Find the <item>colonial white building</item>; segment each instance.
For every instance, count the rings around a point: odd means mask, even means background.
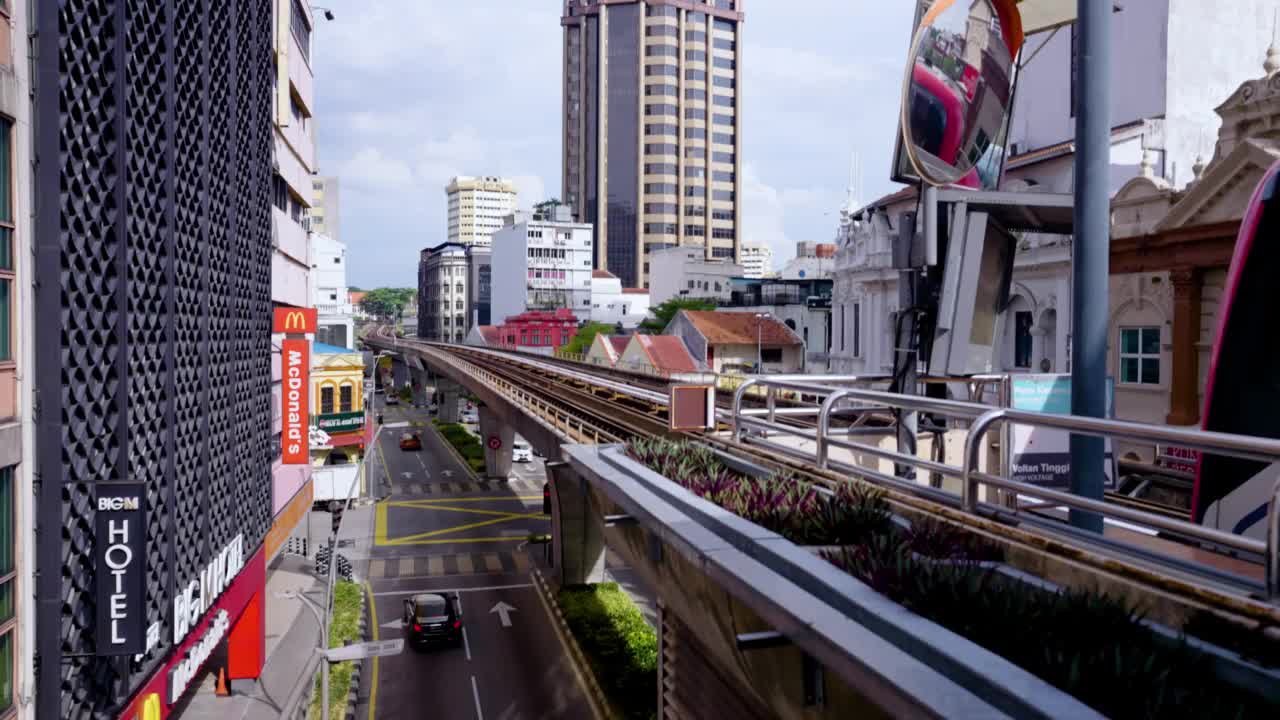
[[[1260,79],[1257,69],[1270,33],[1275,3],[1254,1],[1225,14],[1191,3],[1130,3],[1116,16],[1115,41],[1120,58],[1113,64],[1112,217],[1108,366],[1116,385],[1116,414],[1122,418],[1155,423],[1196,424],[1221,290],[1245,201],[1264,170],[1280,151],[1280,50],[1270,49]],[[901,212],[916,208],[915,190],[907,188],[859,210],[845,209],[839,229],[833,307],[833,372],[886,372],[892,369],[893,329],[897,308],[897,275],[890,258]],[[1030,36],[1027,47],[1045,49],[1020,75],[1003,190],[1068,192],[1072,190],[1071,34],[1066,27],[1053,37]],[[1020,236],[1003,347],[1004,371],[1068,372],[1071,340],[1071,237],[1025,234]],[[1190,46],[1215,48],[1213,62],[1195,61]],[[1152,449],[1125,447],[1121,452],[1150,460]]]
[[[316,342],[344,348],[353,348],[354,339],[354,312],[347,283],[346,245],[328,235],[312,232],[310,238],[313,298],[313,305],[318,311],[318,328]]]

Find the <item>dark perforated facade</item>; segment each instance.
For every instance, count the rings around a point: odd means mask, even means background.
[[[249,553],[260,544],[272,521],[271,344],[271,4],[266,0],[39,0],[35,12],[35,57],[36,341],[38,542],[37,621],[37,711],[40,718],[111,717],[161,665],[173,649],[173,594],[239,532]],[[160,643],[139,659],[95,657],[94,484],[125,481],[145,483],[147,508],[146,623],[160,626]]]

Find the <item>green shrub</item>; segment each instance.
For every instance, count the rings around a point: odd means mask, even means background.
[[[485,451],[478,439],[465,429],[461,424],[453,423],[444,423],[434,418],[431,422],[445,440],[456,449],[459,454],[472,470],[477,473],[485,472]]]
[[[346,581],[337,581],[334,586],[333,613],[330,623],[329,648],[335,648],[361,641],[358,632],[362,590],[360,585]],[[353,661],[344,661],[330,665],[330,684],[329,688],[330,720],[346,718],[346,702],[354,668]],[[321,720],[321,681],[317,674],[315,688],[308,714],[310,720]]]
[[[602,689],[612,703],[626,718],[651,718],[656,716],[657,684],[657,637],[629,597],[614,582],[596,585],[567,588],[560,591],[558,601],[568,626],[582,648]]]

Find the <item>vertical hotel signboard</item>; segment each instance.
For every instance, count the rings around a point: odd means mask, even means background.
[[[96,625],[95,639],[97,655],[138,655],[145,650],[145,488],[141,483],[101,483],[95,487]]]
[[[275,308],[274,313],[273,332],[287,335],[281,345],[282,383],[282,463],[292,465],[309,464],[309,370],[310,366],[309,343],[305,336],[316,331],[317,311],[313,308]]]

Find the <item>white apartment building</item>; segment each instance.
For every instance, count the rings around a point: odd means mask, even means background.
[[[312,182],[313,192],[310,216],[310,228],[313,232],[327,235],[334,240],[340,241],[340,183],[339,178],[331,176],[314,178]]]
[[[531,310],[570,309],[582,321],[589,320],[592,312],[592,265],[593,243],[591,225],[572,222],[567,206],[558,206],[549,215],[553,220],[532,220],[522,213],[509,215],[505,226],[493,236],[491,263],[491,324],[500,324],[507,318]]]
[[[761,279],[772,273],[772,249],[767,244],[759,243],[743,243],[741,247],[741,261],[744,277],[751,279]]]
[[[446,188],[447,201],[448,239],[450,243],[489,245],[493,234],[503,227],[505,218],[517,209],[517,187],[507,178],[489,176],[483,177],[460,176],[453,178]]]
[[[346,246],[328,235],[313,232],[311,236],[313,303],[318,312],[318,330],[315,341],[332,346],[352,349],[354,341],[354,313],[347,284]]]
[[[309,4],[300,0],[273,0],[273,48],[276,67],[281,69],[272,91],[275,170],[272,189],[272,229],[275,248],[272,260],[272,301],[278,307],[311,307],[313,300],[311,277],[311,252],[308,225],[314,190],[313,182],[317,166],[313,113],[315,108],[314,77],[311,66],[311,38],[315,20]],[[278,458],[273,465],[273,504],[278,514],[310,480],[310,467],[305,465],[283,465]],[[273,431],[279,435],[282,427],[281,375],[279,371],[281,334],[273,337],[273,361],[277,368],[272,390]]]
[[[650,306],[649,290],[641,288],[623,288],[620,279],[608,271],[597,270],[592,272],[591,287],[591,321],[616,325],[621,323],[623,327],[629,329],[638,326],[647,316]]]
[[[731,297],[731,278],[744,276],[743,266],[723,260],[708,260],[702,247],[695,244],[654,250],[650,253],[650,300],[654,306],[674,298],[693,298],[726,301]]]

